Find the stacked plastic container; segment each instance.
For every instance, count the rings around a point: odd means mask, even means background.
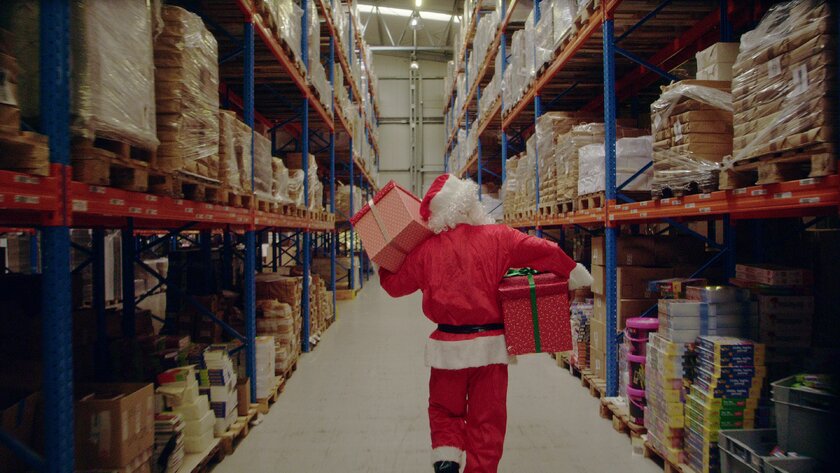
[[[626,341],[628,370],[629,375],[627,389],[629,413],[631,421],[639,425],[644,425],[646,398],[646,379],[647,347],[650,335],[658,330],[659,323],[658,319],[650,317],[635,317],[627,320],[624,336]]]

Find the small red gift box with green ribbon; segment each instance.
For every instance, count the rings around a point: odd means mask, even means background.
[[[568,292],[568,281],[548,273],[541,274],[528,268],[508,271],[499,288],[499,292],[505,328],[505,337],[508,353],[512,355],[535,353],[568,351],[572,349]]]

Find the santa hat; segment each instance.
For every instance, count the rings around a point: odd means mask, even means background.
[[[443,174],[435,179],[422,200],[420,210],[421,217],[427,222],[430,218],[432,213],[432,209],[436,209],[445,204],[443,201],[456,192],[457,188],[460,183],[457,177],[450,174]]]

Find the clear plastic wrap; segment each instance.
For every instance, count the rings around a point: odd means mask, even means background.
[[[278,34],[280,38],[293,53],[296,59],[302,62],[301,43],[303,10],[292,0],[259,0],[254,2],[258,10],[263,12],[266,15],[270,25]],[[314,5],[314,1],[309,3]]]
[[[542,0],[540,3],[540,19],[535,26],[535,70],[539,70],[543,65],[549,63],[553,57],[554,53],[554,4],[553,0]]]
[[[235,150],[237,158],[241,188],[248,192],[252,191],[251,174],[252,176],[251,163],[252,135],[253,131],[247,124],[237,119],[235,122],[236,133]]]
[[[73,134],[91,139],[98,137],[116,140],[147,150],[155,150],[158,145],[155,111],[154,61],[152,35],[152,18],[149,4],[142,0],[122,0],[114,1],[76,0],[71,2],[71,55],[73,67],[71,73],[71,125]],[[40,50],[39,46],[40,2],[25,0],[13,0],[0,3],[0,25],[11,32],[13,55],[17,60],[20,71],[18,81],[18,100],[21,116],[32,124],[37,123],[40,112]]]
[[[343,184],[339,184],[336,189],[335,203],[337,218],[348,218],[360,210],[363,206],[362,194],[361,190],[358,186],[351,186]],[[350,198],[351,188],[352,187],[353,199]]]
[[[219,80],[217,44],[215,38],[205,27],[200,17],[181,8],[172,6],[164,6],[161,13],[164,25],[154,44],[157,131],[160,144],[157,153],[157,166],[165,171],[185,170],[215,179],[204,172],[218,168],[218,161],[214,167],[210,161],[217,159],[219,134]]]
[[[242,190],[242,185],[239,173],[239,158],[237,154],[237,135],[238,129],[236,123],[238,121],[234,112],[220,109],[219,116],[219,179],[223,186],[236,190]]]
[[[258,133],[254,133],[253,138],[253,143],[254,187],[255,193],[265,198],[271,198],[272,194],[273,178],[271,143],[270,139]]]
[[[323,187],[318,178],[318,166],[314,155],[309,154],[308,159],[308,180],[309,208],[314,209],[323,207]],[[301,153],[288,153],[284,160],[289,169],[289,175],[290,185],[289,196],[291,200],[299,206],[305,206],[305,201],[303,195],[303,180],[300,181],[300,188],[292,192],[292,180],[298,179],[298,170],[302,172],[303,162]]]
[[[532,9],[526,21],[524,31],[524,61],[522,64],[523,72],[529,83],[535,77],[537,65],[536,64],[536,31],[534,19],[534,12]]]
[[[518,211],[516,204],[517,204],[518,181],[517,178],[517,167],[519,160],[519,156],[513,156],[515,157],[508,158],[505,164],[506,168],[506,177],[502,191],[504,213],[508,218]]]
[[[554,43],[555,47],[570,33],[572,25],[577,14],[577,6],[574,0],[554,0],[553,13],[553,19]]]
[[[732,96],[729,92],[729,83],[725,81],[709,81],[687,80],[664,87],[661,96],[651,106],[651,118],[654,141],[653,145],[654,177],[651,191],[657,197],[717,189],[721,160],[732,152]]]
[[[491,11],[481,17],[478,23],[473,43],[474,59],[474,67],[477,69],[470,69],[470,81],[474,83],[478,72],[477,68],[481,67],[486,59],[490,45],[495,38],[499,23],[499,13],[496,11]]]
[[[291,203],[299,207],[304,207],[303,185],[305,175],[302,169],[289,169],[288,194]]]
[[[289,203],[290,199],[288,194],[289,178],[289,172],[281,159],[276,157],[271,157],[272,171],[272,197],[276,200],[282,203]]]
[[[622,138],[616,141],[616,185],[619,186],[641,169],[650,163],[652,159],[652,136],[647,136],[629,138]],[[605,150],[603,142],[584,146],[579,149],[579,164],[578,195],[588,194],[605,191]],[[649,191],[654,171],[650,168],[626,185],[623,190],[632,191]]]
[[[732,94],[734,113],[734,150],[732,159],[727,161],[726,166],[742,160],[815,145],[833,142],[833,115],[835,111],[836,69],[836,20],[831,16],[829,2],[817,0],[797,0],[778,4],[771,8],[755,29],[742,36],[740,50],[733,68]]]

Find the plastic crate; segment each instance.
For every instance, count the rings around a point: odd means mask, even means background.
[[[755,430],[732,430],[719,432],[719,445],[721,464],[721,473],[762,473],[764,464],[771,451],[777,444],[777,435],[775,429],[759,429]]]
[[[772,398],[775,405],[776,421],[779,445],[783,450],[824,461],[832,459],[832,449],[836,440],[834,433],[838,420],[838,397],[827,393],[819,392],[806,388],[796,388],[791,386],[796,383],[796,377],[792,376],[772,383]]]
[[[764,468],[764,473],[817,473],[826,472],[829,470],[822,468],[819,461],[809,458],[801,457],[799,458],[770,458],[765,461]]]

